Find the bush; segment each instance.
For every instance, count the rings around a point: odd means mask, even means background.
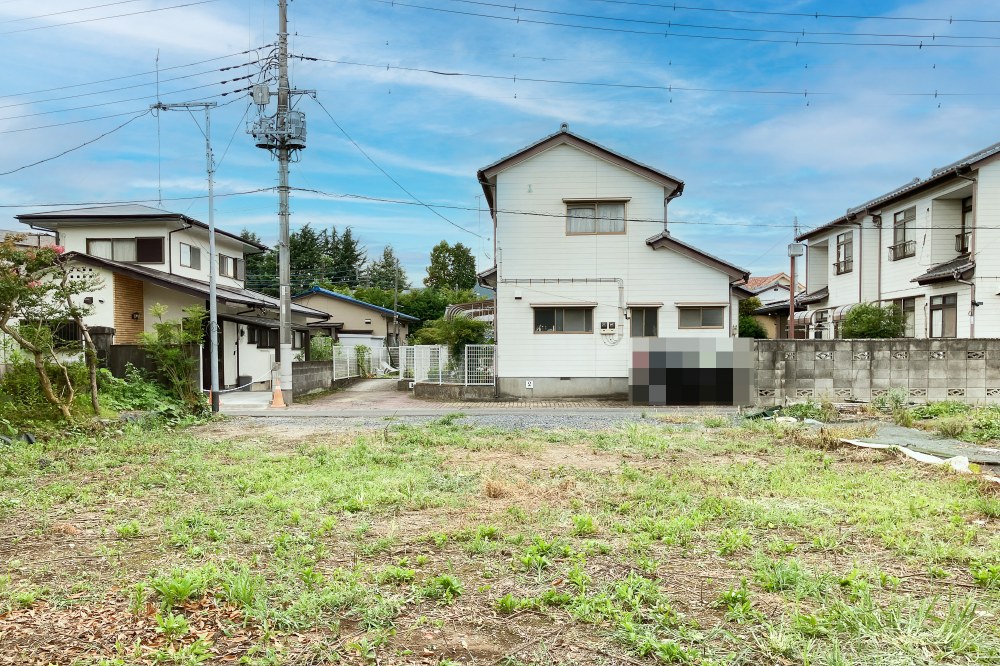
[[[971,407],[969,404],[958,401],[940,401],[942,402],[931,403],[913,408],[914,416],[920,419],[929,419],[946,417],[964,414],[970,411]]]
[[[115,378],[108,369],[102,368],[98,369],[98,384],[100,397],[105,405],[109,408],[120,411],[143,410],[154,410],[170,404],[180,406],[165,386],[156,381],[148,372],[129,363],[126,368],[126,375],[124,379]]]
[[[314,361],[328,361],[333,359],[333,350],[334,346],[340,344],[334,342],[332,337],[328,336],[317,336],[310,339],[310,359]]]
[[[204,343],[204,333],[203,324],[206,314],[205,308],[201,306],[191,306],[182,310],[187,316],[179,321],[164,321],[163,317],[168,307],[158,303],[149,309],[158,321],[152,325],[154,333],[139,333],[139,343],[152,359],[160,375],[166,379],[171,389],[184,405],[193,412],[203,411],[206,404],[205,397],[200,388],[200,382],[196,372],[200,362],[198,356],[192,353],[192,349]]]
[[[882,306],[872,303],[860,303],[850,310],[842,324],[841,330],[843,338],[892,338],[901,337],[905,330],[905,316],[902,310],[898,305],[892,304]]]
[[[467,344],[483,344],[487,342],[485,334],[490,325],[486,322],[460,317],[451,320],[439,319],[429,323],[411,336],[412,344],[421,345],[450,345],[452,353],[457,359]]]
[[[739,337],[744,338],[768,339],[768,335],[765,326],[752,316],[746,315],[740,315],[739,320]]]

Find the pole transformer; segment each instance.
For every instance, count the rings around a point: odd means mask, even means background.
[[[278,160],[279,284],[279,365],[278,376],[285,405],[291,404],[293,391],[289,219],[289,165],[295,151],[305,149],[306,131],[305,114],[295,109],[292,98],[304,94],[315,95],[315,91],[294,90],[289,85],[288,66],[287,0],[278,0],[278,36],[277,49],[278,87],[274,94],[266,83],[253,85],[253,98],[258,110],[258,118],[247,132],[253,135],[257,147],[268,150]],[[276,112],[270,116],[267,110],[272,95],[277,96]]]
[[[185,109],[190,113],[191,108],[204,108],[206,125],[203,134],[206,140],[206,157],[208,181],[209,220],[209,314],[210,366],[211,388],[211,408],[214,413],[219,413],[220,398],[218,345],[217,290],[217,262],[214,214],[214,162],[212,154],[210,136],[210,108],[217,106],[217,102],[199,102],[166,104],[159,102],[149,107],[158,111],[173,109]]]

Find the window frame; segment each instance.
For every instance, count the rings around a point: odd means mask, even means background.
[[[973,211],[972,196],[963,198],[961,202],[962,208],[960,220],[960,232],[956,237],[956,251],[961,254],[965,254],[969,252],[969,235],[971,234]]]
[[[935,295],[930,297],[929,306],[928,337],[940,339],[958,338],[958,302],[957,293]],[[942,326],[943,329],[947,329],[947,323],[945,320],[949,311],[954,312],[954,335],[935,335],[934,324],[934,313],[941,310]],[[954,300],[951,303],[945,302],[950,298]],[[935,303],[935,299],[940,299],[941,303]]]
[[[560,335],[566,334],[573,335],[591,335],[595,333],[593,324],[594,318],[594,306],[587,306],[559,305],[561,306],[541,307],[533,307],[533,333],[545,335],[553,334]],[[559,330],[555,327],[559,326],[560,318],[557,312],[562,311],[563,315],[562,320],[565,320],[565,310],[585,310],[585,330],[581,331],[571,331]],[[553,330],[549,331],[542,331],[538,330],[537,318],[539,311],[553,311]]]
[[[616,235],[627,235],[628,231],[628,206],[630,199],[593,199],[595,200],[564,201],[566,209],[565,218],[565,234],[568,236],[592,236],[599,235],[603,236]],[[623,227],[622,231],[611,231],[607,232],[597,231],[597,207],[603,204],[620,204],[624,207],[623,218]],[[570,217],[569,213],[570,209],[583,209],[590,208],[594,211],[594,219],[595,230],[592,232],[571,232],[569,229]]]
[[[839,275],[853,272],[853,230],[848,230],[841,233],[836,236],[836,246],[837,260],[835,264],[836,274]]]
[[[902,297],[904,298],[893,299],[892,303],[900,308],[904,315],[904,322],[905,326],[904,333],[902,337],[907,338],[916,338],[915,320],[916,312],[916,297]],[[909,301],[909,307],[906,305]]]
[[[725,314],[726,306],[678,306],[678,329],[685,330],[718,330],[726,328],[725,324],[726,318]],[[683,326],[681,320],[681,311],[686,311],[697,310],[701,311],[700,320],[703,325],[697,326]],[[718,310],[722,311],[722,324],[717,326],[704,326],[704,310]]]
[[[292,349],[302,349],[304,346],[304,339],[307,332],[304,331],[292,330]]]
[[[131,263],[152,264],[166,264],[165,238],[161,236],[157,237],[135,237],[136,253],[136,261]],[[159,249],[160,257],[159,261],[144,261],[139,259],[139,241],[150,241],[155,240],[159,241]]]
[[[91,251],[91,242],[104,241],[111,243],[111,257],[98,257],[125,264],[140,263],[134,260],[128,261],[114,258],[114,245],[116,242],[131,241],[135,247],[136,238],[118,237],[120,238],[106,237],[101,237],[97,238],[87,238],[86,241],[87,254],[95,256]]]
[[[654,338],[659,337],[658,306],[639,306],[630,308],[630,337],[637,338]],[[654,317],[653,331],[652,336],[648,334],[646,325],[649,312],[652,312]],[[641,322],[640,329],[637,335],[636,326],[637,314],[640,314]]]
[[[218,272],[220,276],[227,277],[237,280],[245,280],[245,259],[238,257],[221,253],[218,253]],[[224,263],[222,259],[232,260],[233,273],[226,272],[223,268]]]
[[[200,258],[201,248],[188,243],[180,242],[179,245],[179,265],[182,267],[189,268],[193,270],[201,270],[201,263]],[[184,248],[187,247],[189,251],[189,264],[184,264]],[[195,256],[198,256],[197,266],[193,265],[190,259]]]
[[[890,247],[890,260],[895,261],[916,256],[915,228],[916,218],[916,205],[893,213],[893,243]]]
[[[247,345],[257,345],[257,341],[258,337],[257,332],[258,331],[257,327],[252,325],[247,325]]]

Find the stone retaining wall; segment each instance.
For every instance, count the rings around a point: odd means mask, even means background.
[[[756,340],[756,362],[755,377],[757,402],[764,407],[812,398],[819,399],[827,397],[834,401],[859,400],[867,401],[884,394],[889,388],[906,387],[913,400],[921,402],[952,399],[976,403],[1000,403],[1000,339],[952,339],[942,340],[905,338],[901,339],[811,340]]]

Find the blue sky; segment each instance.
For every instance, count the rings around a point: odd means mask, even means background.
[[[1000,139],[998,77],[1000,23],[822,18],[675,9],[663,0],[534,0],[473,3],[456,0],[404,0],[403,5],[372,0],[293,0],[289,20],[293,53],[378,67],[296,61],[292,84],[317,91],[323,104],[371,157],[424,202],[459,207],[439,212],[456,224],[490,237],[489,215],[478,213],[476,169],[568,124],[573,131],[685,180],[685,194],[670,205],[675,235],[761,275],[785,270],[793,217],[807,227],[831,220],[855,205]],[[6,0],[0,3],[0,30],[6,67],[0,97],[0,173],[56,154],[115,128],[130,117],[94,118],[142,110],[155,100],[155,75],[77,85],[154,70],[158,51],[162,69],[223,56],[275,41],[276,0],[222,0],[156,12],[36,30],[30,28],[184,4],[192,0],[140,0],[41,18],[30,17],[105,4],[103,0]],[[207,220],[207,200],[167,201],[205,194],[204,140],[187,113],[169,112],[157,120],[147,115],[88,147],[0,178],[0,204],[16,204],[153,199],[161,187],[165,208]],[[442,239],[488,249],[491,243],[461,231],[421,207],[337,199],[298,191],[292,200],[293,226],[352,226],[375,256],[387,242],[395,246],[415,284],[422,279],[430,248]],[[313,101],[301,101],[308,120],[308,147],[290,173],[293,187],[398,200],[408,198],[348,142]],[[1000,3],[689,0],[689,7],[870,16],[1000,20]],[[213,112],[212,136],[218,166],[217,194],[272,187],[277,165],[244,132],[242,97]],[[162,72],[159,92],[167,103],[199,99],[245,85],[217,83],[249,70],[209,71],[247,61],[245,55]],[[217,225],[233,232],[247,225],[270,243],[277,237],[275,192],[216,198]],[[447,76],[389,68],[385,66],[510,77],[518,80]],[[19,205],[2,209],[0,228],[16,228],[12,215],[41,209]],[[704,37],[849,42],[837,45],[737,41]],[[644,34],[535,24],[531,20],[656,33]],[[528,82],[524,78],[635,86],[627,87]],[[924,41],[928,48],[855,45],[868,41],[914,45]],[[584,14],[602,18],[583,18],[530,10]],[[493,262],[480,253],[481,267]]]

